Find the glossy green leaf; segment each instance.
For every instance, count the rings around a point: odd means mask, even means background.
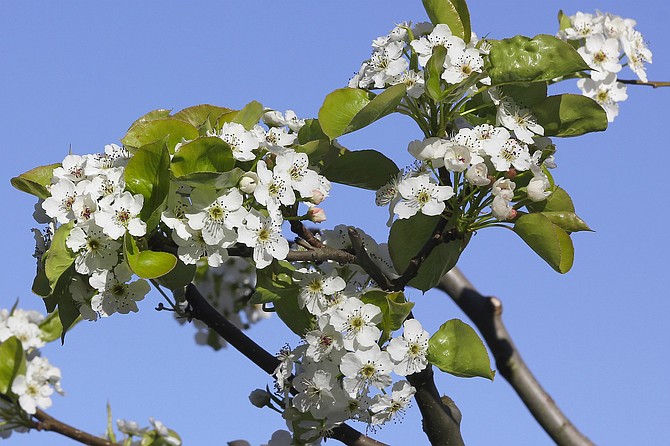
[[[326,96],[318,116],[320,125],[324,133],[331,139],[362,128],[395,111],[406,91],[406,87],[403,83],[389,87],[377,96],[370,92],[355,88],[346,88],[338,89]]]
[[[147,113],[134,121],[131,125],[129,129],[131,129],[135,126],[141,123],[163,118],[167,118],[170,116],[171,110],[165,109],[157,109]]]
[[[380,308],[382,315],[382,321],[380,329],[382,330],[382,338],[379,340],[383,343],[390,338],[391,333],[401,328],[403,323],[413,309],[415,303],[407,302],[403,292],[387,292],[380,290],[372,290],[364,293],[360,298],[364,303],[373,304]]]
[[[569,235],[557,225],[553,224],[549,218],[541,213],[522,214],[516,221],[513,229],[526,243],[531,248],[555,270],[560,273],[566,273],[572,266],[574,258],[574,248]]]
[[[176,144],[181,142],[182,139],[191,140],[198,138],[199,134],[198,130],[191,124],[182,120],[171,117],[166,118],[161,118],[148,121],[141,121],[131,127],[121,141],[127,147],[134,149],[159,141],[166,141],[170,153],[173,153]]]
[[[432,23],[435,25],[442,23],[447,24],[451,30],[453,34],[463,39],[466,43],[470,42],[471,36],[471,27],[469,11],[465,0],[422,0],[425,9]]]
[[[73,222],[61,226],[54,232],[51,245],[44,256],[45,262],[45,274],[49,281],[51,291],[55,289],[56,284],[61,276],[74,262],[76,255],[66,245],[66,241],[73,226]]]
[[[156,279],[159,284],[171,290],[175,290],[184,287],[193,281],[197,268],[195,264],[184,264],[181,260],[177,259],[175,266],[170,272]]]
[[[182,146],[172,159],[171,168],[174,175],[178,178],[191,174],[201,172],[224,172],[229,171],[235,166],[235,161],[230,146],[218,137],[201,137]]]
[[[561,10],[559,10],[558,15],[559,29],[560,31],[564,31],[564,30],[572,27],[571,21],[569,17]]]
[[[491,368],[488,353],[482,341],[475,331],[468,325],[457,319],[453,319],[444,323],[430,338],[427,357],[429,362],[445,372],[460,377],[481,377],[493,380],[495,373]]]
[[[179,177],[179,182],[193,187],[204,186],[217,189],[229,188],[237,185],[242,176],[244,175],[245,171],[237,167],[227,172],[196,172]]]
[[[492,48],[489,54],[490,63],[487,70],[494,86],[511,83],[549,81],[559,77],[590,69],[576,50],[569,44],[553,36],[541,34],[532,38],[517,36],[492,42]]]
[[[584,231],[592,231],[586,223],[578,216],[572,212],[542,212],[542,215],[546,216],[551,222],[568,233]]]
[[[361,150],[359,151],[348,151],[323,166],[321,174],[333,182],[371,190],[377,190],[400,171],[394,162],[381,153],[374,150]]]
[[[512,97],[517,105],[524,108],[528,108],[544,101],[547,97],[547,82],[536,82],[532,83],[509,84],[499,87],[502,91],[503,95]]]
[[[170,185],[170,156],[165,141],[159,141],[138,148],[126,165],[124,176],[127,190],[134,194],[141,194],[144,198],[144,202],[140,217],[143,221],[147,222],[152,214],[163,204],[168,194]]]
[[[152,279],[160,277],[170,272],[176,265],[177,259],[173,254],[165,252],[159,252],[147,250],[143,251],[139,250],[133,237],[127,232],[124,237],[124,256],[130,268],[137,276],[147,279]]]
[[[256,101],[252,101],[239,111],[238,111],[233,120],[235,122],[243,125],[246,130],[251,130],[259,121],[264,113],[264,109],[262,104]]]
[[[39,296],[44,297],[48,296],[51,292],[49,280],[45,273],[44,263],[44,259],[42,259],[41,264],[37,269],[33,282],[31,289],[33,293]]]
[[[41,332],[41,338],[46,342],[51,342],[61,337],[63,330],[63,326],[61,322],[58,310],[48,314],[48,315],[39,325]]]
[[[279,318],[295,333],[300,336],[304,336],[305,333],[315,328],[315,317],[308,312],[306,308],[300,309],[298,302],[298,294],[297,290],[292,293],[288,293],[280,299],[273,301],[273,306]]]
[[[528,203],[526,207],[532,212],[575,212],[575,208],[572,200],[568,193],[562,188],[557,186],[550,196],[546,200],[538,202]]]
[[[174,114],[173,117],[187,122],[197,128],[202,127],[206,123],[210,128],[214,128],[217,122],[217,118],[223,114],[234,111],[234,110],[224,107],[216,106],[208,104],[199,104],[201,105],[192,106],[184,109]]]
[[[0,394],[8,394],[11,390],[12,384],[16,376],[25,374],[26,370],[26,362],[23,348],[21,342],[13,335],[0,344]]]
[[[81,315],[72,296],[67,287],[65,287],[59,301],[58,310],[59,319],[62,326],[61,341],[64,344],[64,339],[67,332],[71,327],[81,320]]]
[[[305,144],[311,141],[326,139],[328,139],[328,137],[323,131],[319,123],[318,119],[306,119],[304,125],[300,129],[298,133],[298,144]]]
[[[54,169],[62,165],[59,163],[37,167],[11,179],[12,186],[21,191],[35,196],[41,199],[49,198],[50,194],[46,187],[51,184]]]
[[[389,236],[389,250],[395,269],[400,273],[404,272],[412,258],[416,256],[431,236],[440,218],[439,216],[428,217],[420,213],[408,219],[398,219],[392,225]],[[425,292],[437,285],[441,277],[455,266],[470,237],[466,240],[457,240],[441,244],[436,247],[422,264],[416,277],[409,282],[410,285]]]
[[[594,100],[585,96],[573,94],[564,94],[548,97],[543,101],[532,106],[531,109],[539,124],[543,126],[545,136],[571,137],[597,131],[603,131],[607,129],[608,123],[605,110]]]
[[[289,295],[293,295],[297,296],[299,291],[299,286],[293,282],[292,277],[295,267],[288,262],[275,260],[269,267],[256,271],[257,274],[255,292],[251,299],[250,304],[259,304],[273,302],[284,298]]]
[[[448,53],[444,46],[439,45],[434,47],[432,55],[428,61],[424,72],[426,77],[425,84],[425,89],[429,96],[436,102],[440,102],[444,97],[444,92],[442,89],[442,81],[441,77],[444,71],[444,62]]]

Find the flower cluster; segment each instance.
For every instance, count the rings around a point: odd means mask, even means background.
[[[25,372],[16,375],[7,394],[0,394],[0,438],[7,438],[13,430],[25,432],[29,426],[29,414],[34,414],[38,408],[45,409],[52,405],[51,397],[54,392],[63,393],[60,385],[61,373],[59,369],[51,365],[47,359],[41,356],[39,349],[45,345],[45,336],[39,325],[45,320],[41,313],[14,308],[11,312],[5,309],[0,310],[0,345],[12,337],[20,341],[25,361]]]
[[[237,327],[241,329],[248,329],[251,325],[269,317],[272,313],[263,311],[260,305],[249,305],[249,301],[254,291],[256,283],[256,270],[247,260],[237,257],[231,257],[218,267],[210,267],[203,261],[199,262],[198,271],[193,282],[197,287],[199,291],[216,310]],[[217,350],[226,346],[225,341],[216,333],[199,320],[195,319],[191,323],[196,329],[195,340],[198,345],[208,345]],[[185,317],[180,316],[179,312],[175,312],[175,316],[180,323],[186,323]],[[185,300],[181,300],[177,303],[183,308],[188,304]]]
[[[652,54],[639,31],[634,29],[636,22],[613,14],[598,12],[594,14],[578,12],[574,15],[568,17],[570,24],[558,33],[558,37],[573,42],[579,46],[578,51],[592,69],[590,78],[579,79],[578,85],[584,95],[593,99],[603,107],[607,114],[608,121],[612,122],[618,114],[618,103],[627,99],[626,86],[617,81],[617,75],[626,64],[642,82],[647,82],[645,63],[652,63]],[[621,64],[625,55],[626,63]]]
[[[352,266],[344,267],[328,261],[317,266],[299,269],[293,273],[293,282],[298,285],[298,306],[312,316],[315,321],[312,328],[304,334],[304,343],[293,350],[286,349],[280,355],[281,362],[275,373],[277,388],[284,401],[276,400],[283,406],[284,416],[297,444],[309,444],[320,441],[332,428],[347,420],[357,420],[376,426],[401,418],[416,390],[405,380],[394,382],[392,373],[403,376],[422,371],[429,363],[426,358],[429,336],[416,319],[404,321],[402,335],[389,340],[389,333],[384,331],[381,308],[368,300],[370,293],[385,293],[371,287],[363,272]],[[343,226],[331,231],[322,231],[322,239],[327,246],[343,248],[350,240]],[[367,235],[357,230],[365,242],[365,249],[382,264],[388,256],[384,246],[379,246]],[[251,400],[258,406],[271,405],[271,397],[258,391]],[[291,387],[297,393],[289,398]]]
[[[366,88],[384,88],[391,85],[403,84],[407,86],[408,95],[413,98],[419,98],[425,90],[424,68],[433,54],[433,49],[438,46],[446,48],[447,54],[444,61],[441,77],[447,84],[456,85],[468,79],[474,79],[483,83],[491,83],[484,73],[484,56],[487,52],[487,46],[480,43],[474,35],[469,43],[454,35],[446,24],[439,24],[434,27],[429,23],[422,22],[411,27],[407,23],[396,26],[388,35],[375,39],[372,44],[373,52],[370,59],[364,62],[359,71],[349,82],[349,87]]]
[[[171,176],[167,205],[160,215],[160,222],[155,228],[147,227],[146,216],[141,217],[145,199],[144,195],[131,193],[126,186],[126,167],[135,153],[113,144],[105,146],[105,153],[93,155],[68,155],[53,173],[52,183],[48,188],[50,195],[41,205],[43,213],[37,216],[39,222],[59,225],[56,231],[68,228],[64,243],[74,256],[74,273],[69,290],[83,317],[92,321],[116,313],[138,312],[137,301],[142,300],[151,287],[142,279],[131,281],[133,274],[124,255],[124,238],[133,237],[144,247],[153,236],[160,235],[172,246],[182,264],[193,264],[204,257],[210,267],[218,267],[228,259],[228,248],[245,246],[250,250],[255,266],[262,270],[275,259],[285,259],[290,246],[280,231],[285,216],[322,222],[325,217],[322,209],[314,207],[328,195],[330,187],[329,181],[310,166],[307,154],[296,151],[297,133],[304,123],[291,112],[267,111],[263,117],[266,127],[257,124],[250,130],[235,122],[225,122],[219,127],[208,130],[203,138],[220,138],[229,147],[236,166],[229,174],[233,184],[217,185],[188,183]],[[38,260],[48,247],[49,238],[36,231]],[[183,139],[170,155],[173,159],[191,141]],[[310,208],[303,217],[297,215],[299,202],[306,203]]]
[[[117,419],[117,428],[124,436],[123,444],[133,445],[152,444],[159,444],[169,446],[182,446],[182,440],[176,432],[168,428],[160,421],[150,418],[151,427],[141,427],[137,422],[121,419]],[[133,437],[139,437],[139,440],[134,440]]]

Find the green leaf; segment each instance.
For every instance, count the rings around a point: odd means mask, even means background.
[[[250,301],[250,304],[260,304],[274,302],[289,296],[298,295],[299,291],[299,286],[293,283],[292,276],[295,269],[289,262],[276,260],[268,267],[256,271],[257,275],[255,291]]]
[[[58,310],[56,310],[48,315],[39,325],[41,332],[41,338],[46,342],[51,342],[61,337],[63,330],[63,326],[61,322]]]
[[[143,221],[147,222],[152,214],[161,207],[167,197],[170,185],[170,156],[165,141],[160,141],[140,147],[130,159],[127,164],[124,175],[127,190],[134,194],[140,194],[144,196],[144,202],[140,217]]]
[[[521,107],[529,108],[543,101],[547,98],[547,82],[536,82],[532,83],[508,84],[500,87],[505,96],[511,96],[514,100],[515,103]]]
[[[569,17],[561,10],[559,10],[558,15],[559,29],[560,31],[564,31],[564,30],[572,27],[571,21]]]
[[[58,313],[60,322],[62,326],[61,341],[64,344],[64,339],[67,332],[71,327],[81,320],[81,315],[71,294],[66,286],[65,286],[61,295],[58,306]]]
[[[167,118],[161,118],[148,121],[141,121],[131,127],[121,141],[127,147],[136,149],[146,145],[167,139],[166,142],[170,153],[174,153],[174,149],[177,143],[181,143],[182,139],[191,140],[198,138],[199,134],[198,130],[191,124],[182,120],[172,117]]]
[[[572,199],[565,190],[557,186],[550,196],[546,200],[538,202],[529,203],[525,206],[532,212],[575,212],[575,208]]]
[[[259,121],[264,113],[264,109],[262,104],[256,101],[252,101],[236,114],[232,121],[243,125],[246,130],[251,130]]]
[[[489,65],[487,69],[492,81],[492,85],[546,81],[550,81],[559,77],[590,69],[579,54],[570,44],[550,35],[541,34],[531,38],[520,36],[496,41],[492,41],[492,47],[489,54]]]
[[[217,189],[229,188],[237,185],[242,176],[244,175],[245,171],[237,167],[227,172],[196,172],[179,177],[179,182],[193,187],[204,186]]]
[[[295,333],[300,336],[304,336],[305,333],[313,329],[315,325],[315,317],[309,313],[306,308],[300,309],[298,302],[298,293],[296,288],[296,292],[287,294],[280,299],[273,301],[274,308],[279,318]]]
[[[397,174],[399,170],[394,162],[381,153],[374,150],[362,150],[358,151],[348,151],[322,167],[321,174],[333,182],[344,184],[365,189],[376,190],[382,186],[390,179]]]
[[[425,9],[432,23],[435,25],[443,23],[448,25],[453,34],[463,39],[466,43],[470,42],[471,36],[471,27],[469,11],[465,0],[422,0]]]
[[[224,172],[229,171],[235,166],[235,161],[230,146],[218,137],[201,137],[182,146],[172,159],[171,168],[174,175],[178,178],[191,174],[201,172]]]
[[[182,288],[191,283],[195,275],[197,267],[196,264],[184,264],[181,260],[177,259],[176,265],[171,271],[157,279],[157,282],[161,285],[171,290]]]
[[[444,71],[444,62],[448,53],[444,46],[439,45],[434,47],[432,55],[426,65],[425,74],[426,78],[425,83],[425,88],[427,93],[434,101],[439,102],[444,98],[444,92],[442,89],[442,81],[441,77]]]
[[[560,273],[566,273],[572,266],[574,258],[574,248],[569,235],[562,229],[558,226],[552,223],[548,217],[541,213],[522,214],[516,221],[513,230],[525,241],[527,245],[551,266],[555,270]]]
[[[201,105],[192,106],[184,109],[174,114],[173,117],[187,122],[197,128],[202,127],[206,123],[210,128],[214,128],[217,122],[217,118],[223,114],[235,111],[225,107],[216,106],[208,104],[199,104]]]
[[[593,232],[583,220],[573,212],[542,212],[542,214],[548,218],[552,223],[567,232],[567,233],[585,231],[589,231]]]
[[[398,219],[392,225],[389,236],[389,250],[395,269],[400,273],[404,272],[412,258],[417,255],[426,242],[430,239],[437,224],[440,220],[440,216],[429,217],[419,213],[408,219]],[[469,240],[469,236],[464,240],[456,240],[446,243],[439,244],[422,264],[416,277],[409,282],[410,285],[425,292],[437,285],[442,276],[455,266],[462,252]]]
[[[131,124],[130,129],[137,125],[141,123],[163,118],[169,118],[171,110],[165,109],[158,109],[149,112],[142,116],[136,120]]]
[[[304,125],[300,129],[298,133],[298,140],[299,144],[305,144],[311,141],[319,140],[328,138],[326,134],[323,131],[319,123],[318,119],[306,119]]]
[[[545,136],[571,137],[591,132],[606,130],[608,125],[606,112],[599,104],[592,99],[585,96],[572,94],[564,94],[548,97],[543,101],[532,106],[531,109],[539,124],[543,126]]]
[[[12,186],[21,191],[35,196],[41,199],[47,199],[50,195],[50,194],[46,187],[51,184],[54,169],[62,165],[59,163],[58,163],[37,167],[11,179]]]
[[[51,293],[51,289],[50,285],[49,280],[45,273],[44,258],[42,258],[41,263],[38,267],[34,278],[33,283],[31,288],[32,292],[41,297],[46,297]]]
[[[56,230],[53,236],[51,246],[44,255],[45,263],[45,274],[49,281],[51,292],[55,289],[56,284],[61,276],[73,263],[76,256],[66,245],[66,241],[73,226],[73,221],[67,224],[62,225]]]
[[[401,328],[403,323],[414,307],[414,303],[407,302],[402,292],[394,292],[390,293],[380,290],[372,290],[364,293],[360,298],[364,303],[376,305],[382,312],[382,321],[381,325],[382,335],[380,342],[382,343],[389,339],[391,333]]]
[[[26,372],[26,362],[23,347],[20,341],[13,335],[0,344],[0,394],[8,394],[11,390],[12,383],[17,375],[24,375]]]
[[[177,258],[172,254],[165,252],[158,252],[147,250],[140,252],[133,237],[127,232],[124,237],[124,256],[131,270],[138,276],[145,279],[152,279],[160,277],[170,272],[176,266]]]
[[[318,116],[320,125],[324,133],[331,139],[362,128],[389,114],[394,112],[405,94],[407,88],[403,83],[388,88],[379,95],[357,88],[346,88],[338,89],[326,96]]]
[[[474,330],[468,325],[457,319],[453,319],[442,324],[438,331],[430,337],[427,357],[428,361],[444,372],[460,377],[481,377],[493,380],[495,373],[490,366],[490,360],[483,342]]]

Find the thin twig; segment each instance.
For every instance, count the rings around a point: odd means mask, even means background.
[[[102,438],[94,436],[69,425],[56,419],[39,409],[37,409],[36,413],[32,416],[38,420],[35,424],[35,428],[38,430],[43,430],[58,433],[86,445],[95,446],[117,446],[117,444]]]
[[[203,322],[255,364],[271,376],[280,364],[279,360],[257,344],[229,321],[220,313],[210,305],[193,284],[189,284],[186,288],[185,297],[189,304],[190,316]],[[349,446],[386,446],[385,444],[364,435],[346,424],[343,424],[333,429],[332,438],[336,439]]]
[[[640,80],[631,79],[633,80],[623,79],[617,79],[617,81],[624,84],[637,85],[645,86],[649,86],[653,88],[668,87],[670,86],[670,82],[664,81],[649,81],[645,82]]]
[[[542,387],[521,357],[502,321],[502,304],[499,298],[482,296],[461,272],[458,268],[454,268],[442,278],[437,288],[448,294],[478,328],[492,352],[496,362],[496,367],[500,373],[511,385],[540,425],[559,446],[593,446],[592,442],[578,430],[563,413],[551,397]]]

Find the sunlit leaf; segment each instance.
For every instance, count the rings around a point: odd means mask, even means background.
[[[495,372],[491,370],[489,357],[486,349],[481,339],[470,326],[457,319],[453,319],[442,324],[438,331],[431,336],[428,349],[428,361],[444,372],[460,377],[482,377],[493,380]]]
[[[513,229],[525,242],[532,249],[554,269],[560,273],[565,273],[571,269],[574,258],[574,249],[572,241],[570,237],[563,229],[551,222],[549,218],[541,213],[522,214],[516,221]]]

